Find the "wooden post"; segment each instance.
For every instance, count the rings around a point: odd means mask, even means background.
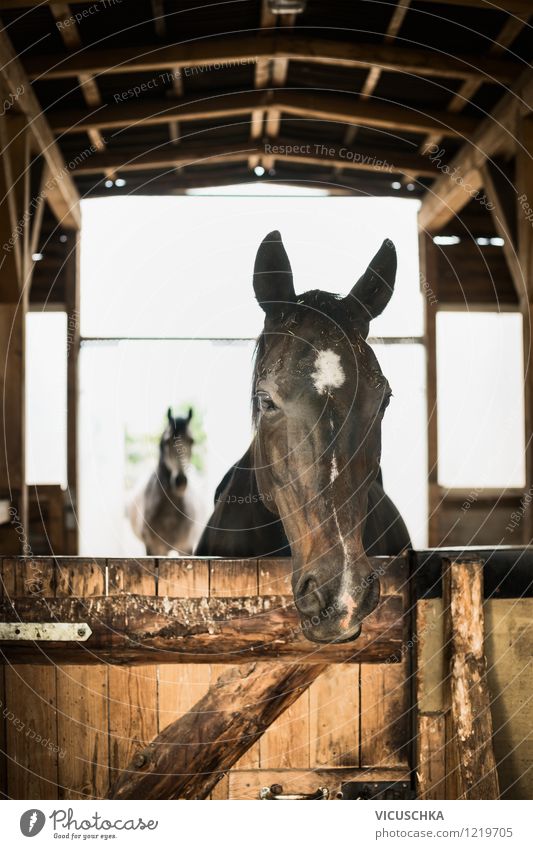
[[[436,352],[436,316],[438,307],[437,248],[434,244],[432,234],[421,232],[419,241],[420,259],[420,274],[421,290],[424,296],[425,336],[427,403],[428,453],[428,542],[430,546],[438,546],[440,542],[439,518],[440,492],[438,484],[438,442]]]
[[[78,554],[79,547],[78,482],[78,415],[79,381],[80,323],[80,278],[79,274],[80,252],[80,232],[73,232],[70,238],[73,242],[69,252],[66,269],[65,292],[67,315],[67,489],[64,516],[66,550],[59,553],[72,556]]]
[[[29,139],[24,119],[19,116],[4,116],[0,121],[0,137],[2,152],[0,172],[0,392],[2,403],[2,418],[0,462],[0,499],[9,505],[10,521],[0,526],[0,546],[3,554],[31,553],[23,546],[28,544],[28,502],[25,478],[25,393],[24,380],[25,322],[28,305],[29,274],[28,237],[28,223],[25,216],[28,210],[29,165]]]
[[[249,664],[233,669],[221,675],[203,698],[184,716],[168,726],[141,752],[136,755],[128,768],[120,776],[111,794],[113,799],[205,799],[223,776],[259,738],[275,719],[293,703],[327,667],[323,664],[293,665],[270,664]]]
[[[465,560],[449,561],[445,559],[443,563],[443,596],[446,644],[450,652],[449,665],[449,693],[451,712],[451,744],[457,756],[455,772],[458,799],[499,799],[499,785],[492,743],[493,733],[484,649],[483,579],[483,562]]]
[[[522,539],[525,544],[530,544],[533,538],[533,510],[531,506],[531,496],[533,491],[533,343],[532,323],[533,317],[533,136],[533,119],[529,117],[519,120],[518,135],[518,143],[516,149],[517,222],[518,246],[518,255],[522,277],[520,302],[523,320],[524,368],[525,423],[526,464],[525,497],[522,507],[524,514],[522,525]]]

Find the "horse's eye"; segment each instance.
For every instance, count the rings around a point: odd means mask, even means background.
[[[277,407],[270,396],[265,391],[260,391],[256,393],[256,397],[259,410],[264,413],[271,412],[277,410]]]

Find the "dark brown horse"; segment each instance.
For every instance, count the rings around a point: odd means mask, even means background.
[[[318,642],[352,640],[359,634],[362,620],[376,607],[379,597],[379,580],[373,571],[367,555],[398,553],[410,544],[407,529],[398,511],[383,491],[380,472],[381,422],[392,392],[366,339],[370,321],[384,310],[392,294],[397,266],[395,246],[387,239],[346,298],[319,290],[295,295],[290,263],[277,230],[267,236],[259,247],[254,270],[254,291],[267,318],[257,346],[253,386],[254,439],[244,456],[227,474],[217,490],[215,509],[200,541],[197,554],[230,557],[293,555],[293,593],[307,637]]]

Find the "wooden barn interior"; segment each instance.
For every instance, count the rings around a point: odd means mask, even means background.
[[[533,491],[533,370],[531,366],[531,306],[533,298],[533,10],[531,0],[248,0],[193,5],[175,0],[106,0],[60,3],[43,0],[0,0],[1,181],[0,352],[3,430],[0,457],[0,529],[2,632],[0,782],[4,798],[104,798],[114,789],[115,798],[273,798],[285,793],[323,798],[489,798],[531,798],[531,662]],[[290,569],[287,561],[200,561],[170,558],[131,560],[78,558],[79,256],[82,198],[128,195],[183,195],[192,189],[253,184],[318,187],[333,196],[419,199],[420,286],[424,297],[428,452],[428,549],[379,563],[384,601],[361,646],[322,648],[312,663],[302,637],[288,636],[288,620],[271,620],[262,596],[290,597]],[[436,324],[439,314],[450,311],[512,313],[522,317],[525,481],[512,488],[448,488],[439,481]],[[67,373],[67,488],[25,482],[25,325],[28,312],[65,312],[69,329]],[[235,619],[245,599],[256,599],[254,610],[267,618],[248,638],[259,645],[269,622],[286,648],[257,652],[222,629],[199,650],[190,634],[180,650],[164,636],[152,643],[125,627],[131,595],[142,599],[163,634],[163,598],[176,599],[173,616],[185,616],[177,600],[208,598],[212,617]],[[232,728],[204,728],[192,707],[202,698],[219,707],[268,695],[283,682],[291,693],[269,717],[243,716],[237,731],[249,743],[195,762],[180,741],[223,738]],[[480,654],[452,639],[453,662],[474,664],[481,672],[475,741],[461,734],[464,707],[448,676],[450,634],[463,616],[473,636],[485,617],[485,650]],[[17,641],[7,625],[41,623],[46,609],[51,620],[90,621],[96,646],[82,657],[84,643]],[[107,618],[119,626],[113,646],[96,625]],[[175,781],[160,787],[154,777],[162,763]],[[241,652],[241,672],[226,675],[234,649]],[[185,772],[216,776],[210,782],[178,779]],[[263,691],[249,669],[261,665]]]

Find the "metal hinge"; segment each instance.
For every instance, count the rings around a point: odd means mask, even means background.
[[[63,642],[69,641],[84,642],[93,634],[88,624],[82,622],[76,623],[65,622],[45,623],[0,622],[0,642],[27,641]]]

